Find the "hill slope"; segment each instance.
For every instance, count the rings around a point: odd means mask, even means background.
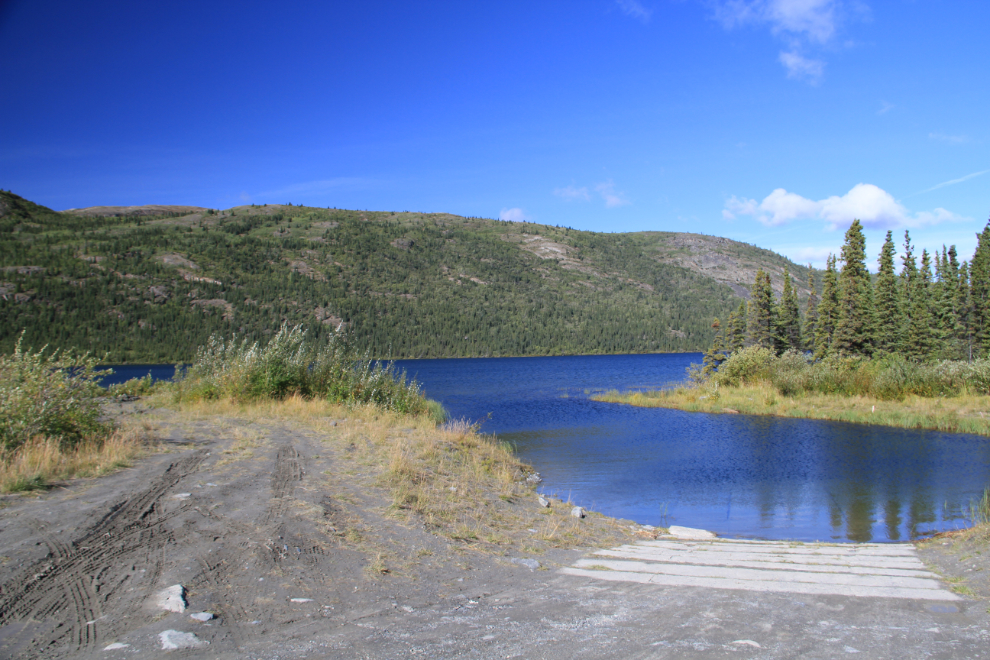
[[[284,321],[304,324],[319,335],[343,322],[352,328],[358,341],[375,355],[399,357],[481,356],[680,351],[701,350],[711,341],[710,321],[734,308],[759,266],[771,272],[778,288],[785,264],[803,285],[808,271],[769,251],[717,237],[663,232],[604,234],[549,226],[438,214],[364,212],[277,205],[238,207],[219,212],[189,207],[138,207],[142,216],[98,215],[95,208],[59,213],[0,191],[0,347],[8,351],[23,329],[26,346],[66,346],[108,354],[111,362],[171,362],[191,359],[193,348],[217,331],[261,339]]]

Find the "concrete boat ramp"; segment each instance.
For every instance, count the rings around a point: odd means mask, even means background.
[[[873,598],[901,598],[930,601],[958,601],[960,597],[945,588],[938,577],[925,567],[910,544],[827,544],[692,538],[694,539],[661,538],[599,551],[560,571],[565,574],[618,582],[629,582],[672,587],[694,587],[750,591]]]

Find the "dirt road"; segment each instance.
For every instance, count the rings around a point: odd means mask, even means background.
[[[118,474],[24,496],[6,496],[0,517],[0,657],[88,658],[177,657],[230,658],[356,658],[461,657],[501,658],[834,657],[863,652],[863,657],[984,657],[990,654],[990,621],[986,601],[977,598],[915,599],[674,586],[604,579],[589,574],[608,570],[586,550],[477,551],[472,545],[437,535],[408,517],[390,515],[388,494],[375,483],[375,466],[348,457],[353,445],[331,442],[304,426],[237,419],[185,420],[168,414],[154,423],[167,452],[154,454]],[[167,611],[158,603],[161,590],[181,584],[184,611]],[[541,515],[537,502],[522,505],[535,526]],[[524,537],[537,531],[525,526],[512,532]],[[201,612],[213,616],[202,622],[190,616]]]

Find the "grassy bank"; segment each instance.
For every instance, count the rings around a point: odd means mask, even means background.
[[[785,396],[769,382],[722,387],[689,387],[653,392],[622,394],[615,391],[593,396],[593,400],[645,407],[663,407],[695,412],[722,413],[736,413],[840,421],[907,428],[930,429],[951,432],[990,435],[990,396],[971,394],[936,398],[908,395],[899,400],[889,400],[867,395],[852,395],[805,392]]]

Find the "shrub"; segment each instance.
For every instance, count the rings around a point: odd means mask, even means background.
[[[770,380],[773,365],[777,358],[771,350],[758,346],[752,346],[732,353],[728,359],[722,363],[714,377],[721,386],[730,386]]]
[[[234,338],[227,340],[215,335],[198,351],[195,362],[177,377],[172,389],[176,400],[230,398],[241,400],[280,399],[294,394],[309,398],[320,397],[332,402],[369,403],[397,412],[427,415],[439,423],[445,419],[445,413],[439,403],[426,399],[415,380],[408,381],[405,372],[395,372],[392,363],[373,360],[366,354],[362,356],[354,349],[346,330],[340,329],[332,333],[324,345],[318,346],[307,340],[305,329],[284,324],[265,346]]]
[[[47,346],[36,352],[22,349],[23,332],[15,346],[13,354],[0,356],[0,448],[5,454],[14,451],[35,437],[44,437],[57,440],[64,445],[72,445],[89,436],[107,436],[112,429],[108,423],[101,421],[100,399],[104,393],[95,381],[108,373],[96,370],[98,360],[86,354],[80,355],[56,350],[46,355]]]
[[[753,346],[734,352],[709,379],[699,378],[702,384],[711,383],[724,386],[730,386],[765,382],[773,385],[782,395],[791,396],[807,392],[853,396],[870,396],[883,400],[900,399],[909,395],[928,397],[957,396],[965,392],[990,394],[990,360],[982,359],[971,362],[951,361],[924,363],[913,362],[896,353],[872,358],[830,356],[814,362],[808,354],[791,350],[777,357],[771,350]]]

